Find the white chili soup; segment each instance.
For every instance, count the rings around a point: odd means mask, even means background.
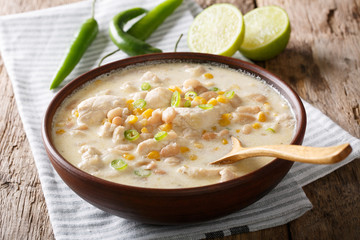
[[[249,158],[230,165],[209,165],[232,149],[230,136],[238,138],[245,147],[274,144],[289,144],[294,134],[295,120],[289,104],[277,91],[262,80],[244,72],[234,70],[224,66],[186,63],[154,63],[130,67],[101,76],[86,84],[64,100],[54,116],[52,132],[52,140],[59,153],[73,165],[90,174],[111,181],[127,185],[154,188],[183,188],[207,185],[230,180],[254,171],[271,162],[275,158],[265,157]]]

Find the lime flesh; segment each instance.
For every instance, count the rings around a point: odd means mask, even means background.
[[[194,20],[190,28],[188,35],[188,45],[191,51],[196,52],[216,54],[226,56],[232,56],[239,48],[244,38],[244,23],[242,13],[234,6],[230,4],[214,4],[201,12]]]
[[[242,54],[249,59],[261,61],[270,59],[276,56],[284,50],[289,40],[291,31],[289,18],[286,12],[282,8],[275,6],[267,6],[263,7],[257,8],[244,15],[245,28],[246,30],[244,40],[239,49]]]

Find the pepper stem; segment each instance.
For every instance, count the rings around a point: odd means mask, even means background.
[[[98,67],[100,67],[103,61],[108,57],[118,52],[119,51],[121,50],[119,49],[116,50],[106,55],[102,58],[101,59],[99,62]]]
[[[175,45],[174,52],[178,51],[177,50],[178,45],[183,35],[184,34],[181,34],[178,39]]]
[[[93,0],[92,5],[91,18],[94,18],[95,10],[95,4],[96,0]]]

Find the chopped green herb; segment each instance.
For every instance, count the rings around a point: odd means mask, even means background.
[[[136,131],[138,130],[131,129],[130,130],[126,130],[124,133],[125,139],[129,140],[130,141],[134,141],[139,138],[140,134]]]

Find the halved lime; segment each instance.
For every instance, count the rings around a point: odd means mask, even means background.
[[[216,54],[226,56],[232,56],[237,51],[243,40],[244,36],[244,23],[242,14],[238,8],[230,4],[214,4],[201,12],[194,20],[190,28],[188,35],[188,45],[191,51],[196,52]]]
[[[265,6],[253,10],[244,15],[245,28],[246,30],[244,40],[239,50],[246,57],[253,60],[266,60],[274,57],[284,50],[289,40],[291,31],[289,18],[286,12],[282,8],[275,6]]]

